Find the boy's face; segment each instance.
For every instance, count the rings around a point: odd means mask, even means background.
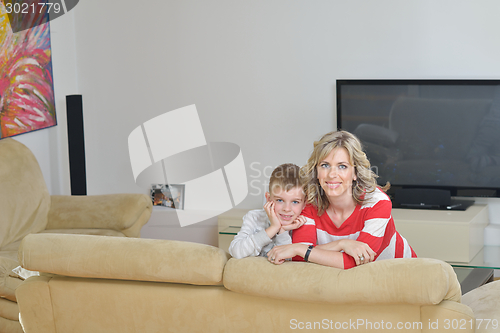
[[[301,213],[305,205],[305,196],[301,187],[295,187],[289,190],[290,191],[285,191],[278,187],[275,187],[272,192],[273,193],[266,192],[266,197],[267,201],[274,201],[274,210],[280,221],[283,226],[291,224]]]

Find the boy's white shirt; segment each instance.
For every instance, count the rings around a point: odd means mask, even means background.
[[[266,257],[268,252],[275,246],[289,244],[291,244],[291,232],[287,231],[275,236],[271,239],[265,231],[270,225],[269,219],[264,209],[250,210],[243,218],[242,227],[231,243],[229,248],[229,252],[234,258],[239,259],[252,256],[262,256]]]

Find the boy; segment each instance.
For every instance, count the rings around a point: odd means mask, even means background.
[[[304,224],[306,219],[300,214],[305,205],[305,197],[299,176],[299,167],[293,164],[282,164],[272,172],[269,183],[269,192],[264,193],[267,201],[263,209],[249,211],[244,217],[241,229],[230,244],[229,252],[234,258],[238,259],[251,256],[265,256],[274,246],[279,245],[291,244],[291,236],[290,231],[298,228]]]

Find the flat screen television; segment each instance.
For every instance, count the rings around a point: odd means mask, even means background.
[[[390,181],[392,189],[388,191],[396,205],[421,206],[425,208],[449,209],[461,206],[465,209],[462,201],[445,200],[441,202],[432,202],[434,197],[443,194],[447,197],[500,197],[500,80],[368,80],[347,79],[336,81],[337,127],[355,134],[360,140],[375,173],[379,176],[378,182],[381,186]],[[410,198],[407,203],[402,202],[408,193]]]

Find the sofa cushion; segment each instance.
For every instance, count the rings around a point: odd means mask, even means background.
[[[17,251],[0,251],[0,294],[3,297],[12,301],[16,301],[15,292],[15,288],[22,283],[22,279],[18,278],[16,274],[11,271],[15,268],[20,265],[17,260]]]
[[[231,291],[257,296],[263,296],[298,301],[306,301],[349,304],[404,304],[438,304],[444,299],[460,302],[461,293],[460,286],[452,267],[448,264],[439,260],[422,258],[392,259],[378,261],[346,270],[323,266],[312,263],[300,262],[286,262],[280,265],[269,263],[265,257],[250,257],[241,259],[230,259],[226,265],[223,278],[224,286]]]
[[[468,305],[472,310],[476,318],[476,325],[477,329],[476,332],[498,332],[498,324],[500,321],[500,281],[493,281],[495,282],[488,283],[478,288],[474,289],[463,295],[462,300],[463,304]]]
[[[0,295],[12,301],[16,301],[15,292],[15,288],[22,283],[23,279],[11,271],[20,265],[18,261],[18,250],[22,241],[18,241],[5,246],[0,249]],[[100,235],[120,237],[125,237],[122,233],[114,230],[104,229],[59,229],[57,230],[51,230],[51,232],[65,234],[85,234]],[[48,231],[42,231],[43,234]]]
[[[24,238],[19,249],[19,261],[22,267],[29,270],[68,276],[95,278],[182,283],[202,285],[212,285],[221,283],[224,266],[229,256],[222,250],[209,245],[179,241],[83,235],[69,235],[42,233],[29,235]]]
[[[36,233],[44,230],[47,224],[47,219],[50,203],[50,197],[40,168],[37,161],[31,151],[25,146],[19,142],[10,138],[0,140],[0,213],[0,248],[22,239],[25,236],[30,233]]]
[[[0,248],[0,253],[5,251],[10,252],[18,253],[17,252],[21,243],[21,240],[17,241],[10,244]],[[15,257],[16,259],[18,258],[16,257]]]
[[[18,320],[19,316],[19,309],[17,303],[6,299],[0,298],[0,317],[6,318],[10,320]]]
[[[11,320],[1,317],[0,318],[0,329],[2,329],[2,332],[15,333],[24,333],[19,321],[15,320]]]

